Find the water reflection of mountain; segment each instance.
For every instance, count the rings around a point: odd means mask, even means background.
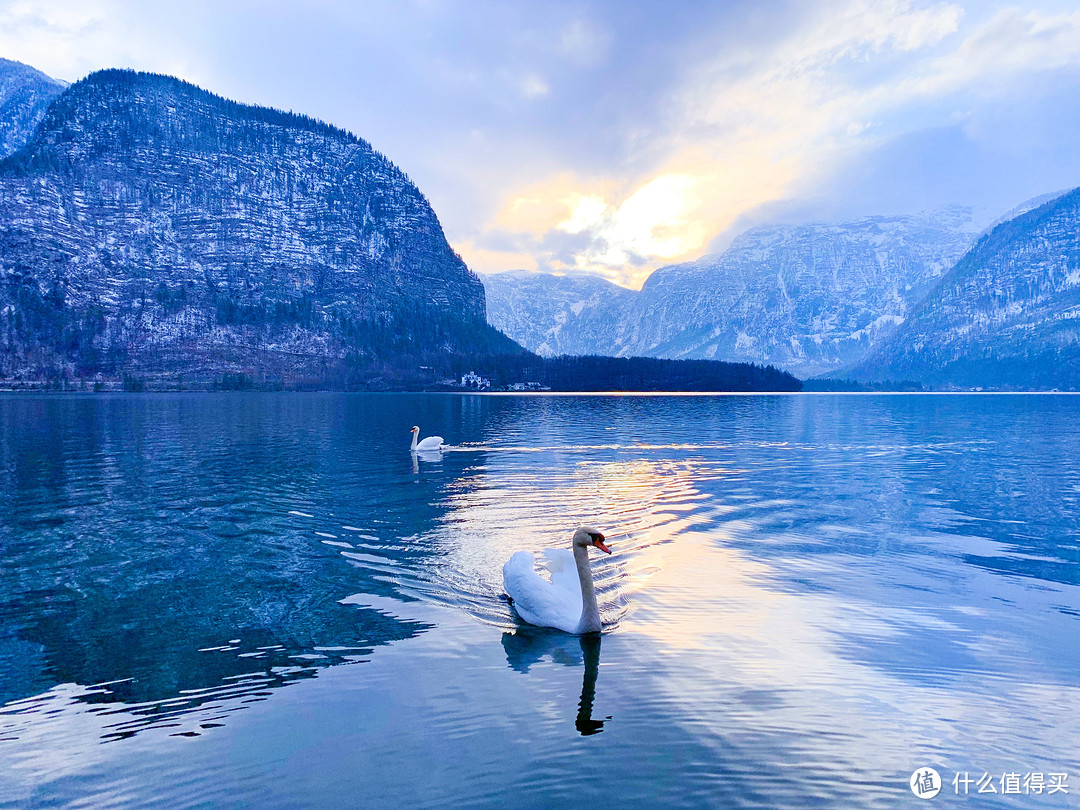
[[[150,396],[127,398],[0,398],[0,544],[5,552],[0,587],[0,704],[38,694],[57,684],[109,684],[81,695],[81,701],[128,704],[150,721],[224,698],[259,699],[270,689],[315,674],[321,667],[365,659],[377,646],[421,632],[425,625],[338,601],[359,590],[385,595],[394,591],[393,574],[406,576],[437,551],[401,539],[425,534],[442,515],[441,494],[447,484],[470,473],[457,468],[414,475],[407,450],[408,427],[419,418],[460,433],[462,414],[447,401],[427,401],[427,413],[397,413],[393,398]],[[395,421],[401,421],[401,447],[393,444]]]
[[[512,549],[562,544],[576,523],[595,523],[610,531],[618,559],[594,562],[601,587],[625,565],[631,580],[647,562],[646,545],[676,540],[689,527],[768,565],[768,588],[797,592],[845,588],[860,564],[875,567],[878,604],[910,604],[913,563],[956,581],[983,570],[1004,584],[1021,575],[1041,584],[1076,582],[1075,547],[1080,516],[1077,424],[1054,401],[1017,397],[819,397],[619,398],[285,395],[148,395],[137,397],[0,397],[0,703],[37,697],[61,684],[110,684],[77,692],[82,703],[120,703],[152,724],[200,706],[265,698],[275,687],[312,676],[328,665],[363,660],[381,645],[422,632],[425,622],[338,601],[357,593],[394,597],[406,592],[452,603],[497,626],[510,620],[497,595],[499,567]],[[438,461],[411,465],[408,429],[417,423],[455,446]],[[587,675],[581,646],[543,653],[572,655]],[[957,653],[963,640],[943,635],[938,642]],[[903,645],[918,628],[900,629],[893,640]]]
[[[1075,411],[1075,399],[1039,397],[1036,408],[1030,395],[985,397],[955,396],[813,397],[776,400],[744,431],[767,430],[774,443],[755,448],[741,485],[755,497],[727,517],[737,521],[748,520],[773,541],[761,544],[757,532],[746,535],[745,550],[764,556],[786,556],[799,551],[819,553],[826,548],[832,552],[860,556],[902,552],[913,543],[941,542],[942,551],[993,573],[1068,584],[1080,583],[1074,550],[1080,538],[1080,465],[1080,430],[1068,415]],[[728,480],[702,486],[724,500],[738,493]],[[764,510],[757,505],[785,503],[791,508]]]

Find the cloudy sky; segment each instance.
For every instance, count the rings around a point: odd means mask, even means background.
[[[96,68],[120,66],[170,73],[237,100],[304,112],[355,131],[405,169],[431,201],[453,246],[481,273],[520,268],[562,272],[590,272],[635,287],[657,266],[714,252],[747,227],[760,222],[821,220],[918,211],[952,203],[971,205],[987,220],[1037,194],[1080,185],[1080,3],[1037,0],[1023,5],[959,0],[816,0],[812,2],[613,2],[394,0],[387,2],[225,0],[158,3],[141,0],[0,0],[0,56],[26,62],[59,79],[74,81]]]

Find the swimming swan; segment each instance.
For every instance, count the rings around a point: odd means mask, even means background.
[[[438,436],[425,437],[422,441],[417,441],[420,430],[419,426],[414,426],[411,430],[412,438],[411,451],[415,452],[436,451],[441,450],[444,445],[443,437]]]
[[[529,624],[554,628],[573,634],[600,632],[602,628],[588,554],[589,546],[594,546],[609,555],[612,551],[605,545],[603,533],[588,527],[579,527],[572,538],[572,549],[548,549],[543,552],[543,564],[550,575],[550,582],[535,570],[536,556],[530,551],[515,552],[503,568],[504,587],[517,614]]]

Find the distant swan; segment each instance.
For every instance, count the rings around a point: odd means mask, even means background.
[[[418,442],[418,438],[420,429],[417,425],[411,428],[412,442],[410,450],[413,452],[423,452],[438,451],[442,449],[444,445],[443,437],[437,436],[430,436]]]
[[[594,546],[608,554],[612,552],[604,543],[604,535],[595,529],[583,527],[576,530],[572,540],[572,549],[548,549],[543,552],[544,566],[550,575],[550,582],[535,570],[536,556],[530,551],[515,552],[503,568],[504,588],[511,599],[513,608],[522,619],[530,624],[558,629],[568,633],[579,634],[598,632],[602,629],[588,553],[589,546]]]

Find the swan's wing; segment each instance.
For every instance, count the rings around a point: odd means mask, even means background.
[[[504,588],[513,600],[515,610],[522,619],[531,624],[574,632],[580,619],[582,606],[579,584],[576,592],[564,586],[566,574],[561,569],[553,572],[550,582],[539,574],[535,567],[536,558],[530,551],[517,551],[503,567]],[[545,553],[545,566],[551,571],[550,563]],[[576,568],[570,572],[576,581]],[[573,563],[572,554],[567,553]]]
[[[542,560],[541,564],[549,573],[552,585],[571,594],[575,595],[580,611],[581,597],[581,590],[580,579],[573,553],[570,549],[546,549],[542,554]]]
[[[440,448],[444,443],[443,438],[439,436],[430,436],[417,443],[417,450],[435,450]]]

